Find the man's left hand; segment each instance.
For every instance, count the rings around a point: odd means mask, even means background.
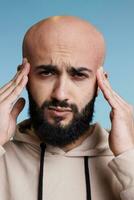
[[[109,104],[111,108],[110,116],[111,122],[111,128],[109,136],[109,144],[110,148],[114,154],[116,156],[124,152],[133,148],[134,148],[134,124],[133,111],[133,107],[123,100],[112,88],[108,80],[103,71],[103,69],[101,66],[97,71],[97,73],[96,73],[98,85],[102,92],[105,98]]]

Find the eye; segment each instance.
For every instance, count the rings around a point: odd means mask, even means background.
[[[70,75],[74,78],[79,79],[83,79],[87,78],[87,75],[79,72],[75,73],[77,72],[73,73]]]
[[[47,70],[43,70],[39,72],[40,75],[45,76],[47,77],[55,74],[53,71]]]

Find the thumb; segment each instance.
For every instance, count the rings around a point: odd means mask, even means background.
[[[16,119],[17,121],[17,118],[20,113],[23,109],[25,105],[25,99],[23,98],[19,98],[16,103],[15,103],[11,112],[11,114],[15,121]]]

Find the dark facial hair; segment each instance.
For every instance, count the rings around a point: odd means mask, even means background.
[[[32,125],[34,129],[36,134],[40,139],[42,141],[46,143],[54,146],[63,147],[76,141],[80,136],[84,135],[87,130],[88,130],[93,119],[94,107],[94,105],[96,96],[95,94],[91,101],[87,104],[81,112],[79,112],[77,106],[74,104],[69,104],[65,101],[57,101],[59,100],[53,98],[51,101],[46,101],[41,105],[43,106],[39,107],[33,98],[29,91],[28,90],[29,104],[29,113]],[[71,110],[73,114],[73,118],[69,124],[63,127],[60,124],[61,117],[56,117],[55,120],[56,124],[50,124],[47,119],[48,118],[44,116],[44,109],[48,109],[51,106],[58,106],[66,108],[71,108]]]

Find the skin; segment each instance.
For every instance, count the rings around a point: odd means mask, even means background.
[[[104,57],[104,52],[105,50],[103,37],[93,26],[86,22],[82,20],[72,17],[56,17],[40,22],[31,28],[26,34],[24,39],[23,48],[23,56],[28,58],[31,65],[31,69],[29,75],[28,89],[29,89],[31,94],[38,105],[41,106],[45,100],[50,100],[54,98],[61,101],[66,99],[69,104],[74,103],[76,104],[80,113],[85,106],[93,97],[96,89],[96,71],[98,67],[102,64]],[[62,121],[60,122],[61,126],[65,126],[72,120],[73,116],[73,112],[66,112],[64,116]],[[65,152],[79,145],[91,132],[88,132],[73,144],[68,145],[64,149]],[[53,112],[47,110],[45,114],[49,123],[55,124],[54,116]],[[82,71],[81,72],[81,77],[74,73],[72,75],[72,69],[74,68],[78,70],[80,67],[87,69]],[[44,66],[46,65],[51,65],[55,66],[56,71],[52,71],[48,70],[45,73],[45,68],[39,66]],[[84,37],[81,40],[81,35]]]
[[[111,87],[107,77],[103,71],[102,65],[104,61],[105,53],[105,48],[103,36],[92,25],[85,21],[75,17],[67,16],[58,16],[49,18],[38,23],[29,29],[25,36],[23,44],[23,57],[28,57],[23,62],[22,67],[13,80],[0,89],[0,115],[1,117],[3,112],[6,113],[5,117],[1,119],[0,132],[0,143],[2,145],[10,139],[15,129],[17,117],[23,108],[24,106],[24,99],[19,99],[14,105],[14,102],[18,97],[26,84],[39,107],[46,100],[50,100],[53,98],[60,100],[65,100],[69,103],[75,103],[80,111],[92,98],[97,87],[102,91],[104,97],[111,107],[111,130],[109,136],[109,145],[115,156],[116,156],[134,147],[134,124],[132,106],[123,100]],[[66,111],[60,123],[63,126],[68,124],[73,117],[71,112]],[[88,136],[87,132],[86,134],[73,144],[69,145],[63,149],[67,151],[79,145]],[[54,116],[53,118],[54,113],[47,110],[45,114],[49,122],[53,124],[55,123]],[[81,67],[85,69],[77,74],[76,72]],[[54,66],[54,70],[50,70],[50,65]],[[47,64],[49,67],[45,68]]]
[[[94,27],[89,26],[87,23],[72,17],[61,17],[57,18],[53,18],[41,22],[32,27],[26,34],[23,47],[24,57],[27,57],[31,65],[31,69],[29,74],[29,78],[28,87],[32,95],[39,106],[41,106],[44,100],[51,100],[53,97],[61,101],[66,99],[68,103],[76,103],[77,106],[80,112],[93,96],[95,92],[96,78],[96,71],[98,67],[101,63],[103,58],[104,45],[103,40],[101,34],[96,31]],[[72,112],[68,112],[63,121],[61,122],[63,126],[68,124],[72,118]],[[86,68],[81,73],[81,77],[71,71],[74,68],[78,70],[79,67]],[[54,120],[50,113],[46,113],[49,123],[54,123]],[[45,65],[51,65],[55,66],[55,71],[46,70]],[[81,35],[82,33],[84,36],[81,40]],[[101,50],[97,52],[97,47]],[[37,39],[33,41],[33,37]],[[94,40],[97,36],[97,41]],[[71,24],[68,26],[67,24]],[[94,47],[96,44],[96,48]]]

